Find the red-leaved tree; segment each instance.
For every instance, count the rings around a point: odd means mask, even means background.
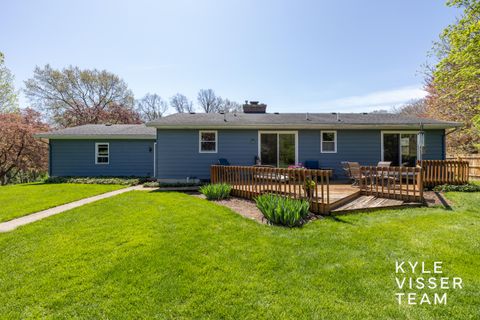
[[[48,146],[46,142],[35,138],[33,134],[48,131],[50,127],[42,121],[40,113],[28,108],[20,111],[8,113],[0,113],[0,184],[4,185],[15,179],[19,175],[23,175],[27,174],[36,176],[40,174],[45,173],[48,169]]]

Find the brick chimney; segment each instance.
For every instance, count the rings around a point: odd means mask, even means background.
[[[259,101],[249,101],[251,102],[245,101],[245,103],[243,106],[243,112],[246,113],[266,113],[266,109],[267,105],[262,103],[259,103]]]

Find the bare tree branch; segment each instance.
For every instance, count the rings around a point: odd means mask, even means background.
[[[157,94],[152,94],[148,93],[141,99],[136,102],[137,110],[141,117],[145,121],[151,121],[161,117],[167,112],[168,108],[168,104]]]

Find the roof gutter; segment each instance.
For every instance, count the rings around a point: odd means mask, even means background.
[[[382,124],[303,124],[293,125],[275,124],[262,124],[240,125],[234,125],[204,124],[200,125],[196,124],[158,125],[153,124],[147,125],[150,127],[154,127],[158,129],[237,129],[273,129],[278,130],[280,127],[282,130],[299,129],[407,129],[418,130],[418,123],[414,123],[410,124],[388,124],[390,125]],[[437,129],[460,128],[462,124],[453,123],[451,124],[423,124],[423,129]]]
[[[447,136],[461,129],[461,127],[455,127],[454,129],[450,131],[445,133],[445,136]]]
[[[157,136],[153,135],[64,135],[44,133],[34,135],[35,138],[41,138],[53,140],[89,140],[100,139],[121,140],[155,140]]]

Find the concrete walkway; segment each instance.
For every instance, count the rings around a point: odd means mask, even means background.
[[[129,187],[86,198],[62,205],[41,211],[21,217],[8,221],[0,223],[0,232],[7,232],[15,229],[20,226],[28,224],[45,218],[50,216],[55,215],[80,206],[117,195],[134,190],[139,190],[143,188],[143,186],[137,186]]]

